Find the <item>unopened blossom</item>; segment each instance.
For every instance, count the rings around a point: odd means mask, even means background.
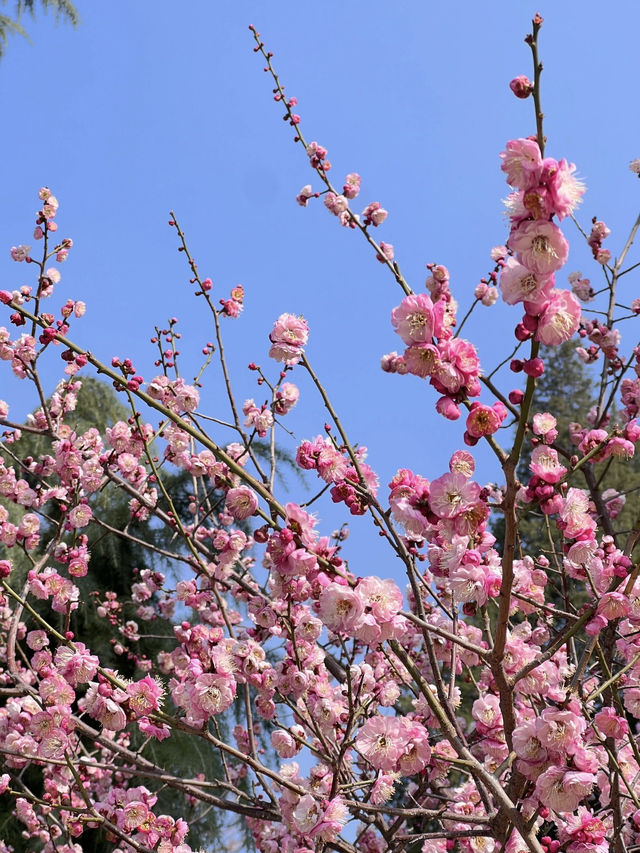
[[[536,274],[542,276],[549,275],[562,267],[567,260],[569,247],[567,242],[559,228],[549,221],[542,220],[524,221],[511,232],[508,243],[518,262]]]
[[[437,412],[449,420],[457,420],[461,414],[459,406],[448,396],[443,396],[438,399],[435,407]]]
[[[509,87],[515,96],[520,99],[526,99],[533,92],[534,86],[533,84],[526,75],[518,75],[510,81]]]
[[[394,246],[391,244],[384,241],[380,241],[379,246],[380,252],[376,256],[377,260],[378,260],[382,263],[384,263],[393,261],[395,256],[394,251]]]

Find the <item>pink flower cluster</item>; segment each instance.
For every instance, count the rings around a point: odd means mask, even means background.
[[[558,345],[572,337],[578,329],[581,313],[578,301],[571,292],[554,289],[555,274],[566,262],[568,255],[568,243],[553,219],[563,220],[575,210],[584,192],[584,185],[574,176],[575,166],[565,160],[557,161],[552,158],[542,158],[537,140],[529,138],[509,141],[501,156],[507,181],[515,190],[506,201],[512,228],[507,244],[514,256],[505,260],[500,280],[500,288],[506,304],[524,303],[525,315],[515,331],[519,341],[535,335],[535,339],[548,346]]]
[[[352,515],[361,515],[365,513],[369,500],[369,496],[375,497],[377,493],[378,481],[376,474],[366,463],[367,448],[361,446],[351,455],[344,449],[340,450],[329,437],[324,438],[318,436],[312,441],[303,441],[296,453],[297,465],[306,470],[316,470],[319,477],[332,486],[331,497],[335,503],[344,502]]]
[[[478,396],[480,392],[480,363],[474,347],[470,342],[453,336],[453,328],[455,324],[455,305],[449,287],[449,274],[447,269],[440,265],[429,265],[432,274],[426,282],[431,294],[412,294],[406,297],[399,306],[392,311],[392,325],[407,347],[402,355],[391,353],[383,357],[381,364],[383,371],[404,374],[408,373],[424,378],[429,378],[431,384],[441,396],[436,405],[436,410],[450,420],[456,420],[460,415],[459,404],[468,397]]]

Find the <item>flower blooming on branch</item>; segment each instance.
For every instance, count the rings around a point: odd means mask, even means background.
[[[291,366],[297,364],[301,359],[304,347],[308,341],[309,331],[306,321],[301,317],[285,313],[278,318],[269,337],[272,344],[269,353],[270,357]]]
[[[232,386],[218,317],[239,317],[245,296],[240,284],[214,306],[176,219],[170,219],[193,276],[214,315],[215,339],[197,347],[205,360],[191,385],[178,375],[176,318],[156,330],[158,375],[146,382],[126,356],[104,361],[72,342],[85,304],[66,296],[55,310],[50,299],[73,241],[55,241],[59,204],[49,188],[40,189],[33,244],[10,249],[34,280],[0,294],[8,318],[0,330],[0,359],[34,394],[35,404],[24,425],[9,421],[10,403],[0,400],[0,624],[0,790],[27,842],[46,852],[77,853],[94,828],[121,850],[193,853],[188,837],[213,808],[245,821],[259,853],[309,853],[320,846],[373,853],[418,843],[424,853],[504,849],[510,853],[599,853],[640,844],[639,765],[634,733],[640,721],[638,523],[628,508],[637,487],[632,461],[640,435],[640,348],[626,341],[620,321],[640,315],[639,299],[621,292],[635,263],[611,260],[608,226],[595,218],[583,234],[604,279],[605,310],[581,317],[579,301],[598,301],[600,289],[577,272],[568,276],[571,291],[556,288],[569,246],[558,224],[575,212],[585,190],[572,163],[546,156],[538,114],[537,137],[510,140],[500,157],[510,187],[508,240],[490,251],[493,268],[474,286],[458,292],[445,265],[428,262],[424,293],[412,292],[389,245],[370,236],[388,215],[379,202],[367,204],[359,219],[349,206],[362,187],[355,171],[334,188],[326,148],[305,141],[296,99],[286,94],[256,30],[251,29],[279,105],[323,187],[301,189],[298,204],[321,195],[330,213],[363,237],[405,295],[392,312],[392,325],[405,347],[382,358],[384,371],[428,379],[409,399],[427,471],[399,467],[384,490],[362,444],[354,442],[304,354],[310,332],[303,317],[282,313],[270,333],[271,371],[249,363],[258,390],[241,405]],[[578,333],[584,362],[602,361],[594,405],[568,424],[535,394],[538,377],[553,377],[554,360],[539,346],[560,347]],[[516,352],[506,347],[505,370],[482,371],[477,349],[459,334],[473,308],[495,304],[499,292],[515,313]],[[300,502],[279,496],[279,466],[297,429],[300,389],[287,378],[301,360],[310,384],[305,399],[317,391],[326,411],[310,439],[297,439],[295,466],[318,475]],[[128,411],[104,428],[81,426],[82,367],[104,374]],[[424,396],[448,420],[461,448],[442,458],[443,440],[415,417]],[[204,372],[217,352],[229,411],[208,416]],[[497,481],[482,485],[470,448],[483,441],[498,462]],[[180,760],[191,739],[220,773],[191,775]],[[118,555],[118,583],[105,585],[100,543],[105,539]],[[510,83],[515,95],[539,103],[538,64],[534,83],[521,74]],[[40,365],[60,356],[62,380],[47,398]],[[363,562],[356,543],[369,524],[381,550]],[[167,789],[176,814],[195,815],[193,822],[160,812],[160,791]],[[160,742],[178,737],[177,764],[167,765]],[[333,504],[343,520],[325,530],[326,511]],[[519,374],[524,387],[505,388],[505,375]],[[104,507],[112,501],[124,515],[116,524]],[[528,40],[536,56],[540,15]],[[460,320],[457,299],[472,306]],[[84,629],[90,611],[95,637]]]

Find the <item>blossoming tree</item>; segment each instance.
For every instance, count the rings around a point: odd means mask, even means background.
[[[9,325],[0,329],[0,359],[34,390],[36,410],[24,425],[13,421],[8,403],[1,402],[0,522],[3,642],[0,678],[0,790],[11,802],[30,849],[77,853],[99,832],[119,852],[189,853],[187,812],[202,818],[210,808],[245,821],[259,851],[510,851],[625,851],[640,846],[640,756],[635,732],[640,718],[640,585],[635,557],[640,520],[627,531],[615,527],[626,494],[605,491],[607,465],[613,458],[630,459],[640,438],[640,347],[622,347],[619,323],[640,314],[640,301],[622,293],[638,219],[615,261],[603,244],[610,232],[601,220],[583,232],[604,283],[596,295],[587,278],[570,275],[571,290],[556,286],[568,253],[567,226],[585,191],[572,163],[546,155],[537,39],[543,19],[536,15],[528,42],[533,56],[533,82],[521,75],[510,83],[515,96],[534,103],[535,134],[508,142],[500,158],[507,183],[509,231],[505,244],[491,250],[492,270],[475,290],[470,310],[502,300],[514,309],[515,337],[505,362],[521,382],[482,367],[473,343],[464,338],[446,266],[431,264],[425,290],[411,288],[396,261],[392,245],[376,237],[388,214],[377,201],[354,213],[361,180],[355,172],[334,185],[326,148],[304,139],[295,99],[286,95],[258,33],[250,28],[279,103],[310,163],[315,179],[298,193],[299,205],[320,199],[341,225],[360,233],[403,293],[390,318],[403,350],[383,356],[382,370],[428,379],[436,410],[447,420],[465,419],[464,448],[484,445],[496,457],[503,481],[499,487],[476,483],[471,449],[456,450],[443,473],[400,470],[383,490],[363,448],[347,435],[306,349],[311,331],[303,317],[283,313],[269,331],[271,370],[251,364],[266,399],[237,401],[230,380],[222,334],[224,321],[240,316],[245,296],[241,286],[217,301],[211,278],[202,278],[175,215],[170,220],[197,296],[212,316],[216,340],[203,349],[203,369],[191,385],[179,375],[175,319],[156,333],[158,375],[144,379],[126,356],[105,361],[74,343],[72,330],[86,306],[70,297],[54,308],[62,264],[74,245],[58,236],[58,202],[48,187],[40,190],[34,241],[11,249],[12,257],[34,271],[33,285],[0,292]],[[379,532],[380,545],[403,569],[404,581],[367,575],[343,556],[344,527],[326,536],[306,505],[281,498],[276,480],[278,436],[300,396],[294,377],[307,373],[327,410],[327,423],[297,447],[296,465],[317,475],[318,491]],[[78,635],[79,578],[91,579],[91,546],[106,528],[95,496],[110,488],[128,496],[131,523],[112,533],[147,549],[157,568],[133,574],[127,596],[101,595],[96,612],[114,631],[114,652],[136,668],[129,679],[94,653],[91,636]],[[577,336],[580,357],[601,367],[597,400],[585,423],[569,425],[570,447],[562,445],[555,413],[533,407],[535,385],[546,367],[539,347],[559,347]],[[70,425],[83,368],[107,377],[129,408],[127,420],[77,433]],[[219,759],[219,774],[186,777],[156,758],[155,746],[180,735]],[[199,402],[204,369],[216,360],[226,389],[226,412],[204,413]],[[548,547],[531,554],[521,547],[519,518],[534,506],[548,529]],[[192,484],[187,517],[166,484],[168,466],[185,471]],[[154,655],[139,654],[136,642],[161,622],[173,624],[165,649]],[[65,377],[50,398],[43,389],[39,367],[48,357],[62,359]],[[24,432],[46,439],[46,451],[25,458],[16,451]],[[147,519],[170,534],[164,540],[137,538],[134,522]],[[491,534],[491,516],[503,519],[501,542]],[[525,450],[531,459],[525,480],[516,473]],[[161,810],[158,797],[171,790],[172,814]],[[596,321],[580,306],[597,298]],[[224,733],[231,712],[238,720],[230,737]]]

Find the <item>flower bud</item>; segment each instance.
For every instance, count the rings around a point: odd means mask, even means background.
[[[526,75],[519,75],[512,79],[509,85],[511,90],[516,97],[521,99],[525,99],[529,97],[533,91],[534,87],[533,83],[528,79]]]

